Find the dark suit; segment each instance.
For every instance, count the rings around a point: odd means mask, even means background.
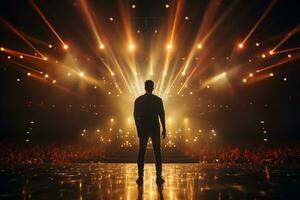
[[[164,120],[165,115],[163,105],[162,99],[159,97],[152,94],[145,94],[135,99],[134,110],[134,117],[137,129],[140,144],[138,158],[138,173],[141,178],[143,176],[144,162],[144,158],[149,137],[151,138],[154,151],[155,155],[156,165],[156,172],[157,176],[161,176],[162,166],[162,162],[160,146],[160,130],[159,117],[161,121]]]

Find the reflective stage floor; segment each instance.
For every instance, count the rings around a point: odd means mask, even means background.
[[[231,166],[212,164],[163,164],[163,175],[166,181],[163,187],[157,187],[155,180],[155,169],[154,164],[145,164],[145,174],[143,187],[138,188],[135,182],[137,175],[137,171],[136,164],[102,164],[74,164],[53,166],[47,165],[31,167],[1,167],[0,174],[1,187],[0,192],[0,199],[70,199],[74,200],[97,199],[117,199],[121,200],[142,199],[233,199],[296,199],[300,193],[300,166],[292,166],[270,167],[270,179],[267,180],[264,167],[235,166]]]

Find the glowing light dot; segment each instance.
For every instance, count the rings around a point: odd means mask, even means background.
[[[210,87],[210,85],[207,85],[206,88],[209,89]]]
[[[200,42],[197,46],[198,49],[201,49],[202,48],[202,44]]]
[[[291,54],[288,54],[288,58],[291,58],[292,57]]]
[[[257,70],[255,71],[258,73],[261,71]]]
[[[134,4],[130,7],[135,8],[136,8],[136,5]]]
[[[186,15],[185,20],[188,20],[190,18],[187,16]]]
[[[165,8],[169,8],[170,7],[169,4],[165,4]]]
[[[47,74],[46,73],[44,77],[47,78],[50,76]]]
[[[287,78],[286,77],[282,80],[287,81]]]
[[[225,71],[224,73],[223,71],[222,76],[226,76],[227,75]]]
[[[4,47],[1,47],[0,50],[3,51],[5,50]]]
[[[99,48],[102,49],[104,49],[106,47],[102,44],[100,44]]]
[[[252,77],[253,77],[253,73],[250,73],[249,76]]]
[[[49,59],[46,57],[42,58],[46,61]]]
[[[80,77],[84,77],[86,75],[82,72],[80,72],[79,75]]]
[[[66,74],[69,76],[71,76],[71,73]]]
[[[239,48],[243,48],[244,46],[244,44],[243,43],[239,43],[238,46]]]
[[[274,75],[274,73],[270,73],[270,76],[273,77]]]
[[[186,75],[186,72],[182,72],[181,75],[184,76]]]
[[[112,17],[110,17],[109,20],[112,21],[115,19]]]
[[[158,30],[155,30],[154,32],[155,34],[158,33]]]
[[[63,49],[67,50],[69,48],[68,45],[64,44],[63,47]]]
[[[52,83],[55,84],[56,82],[56,80],[53,80]]]
[[[170,50],[173,48],[172,44],[167,44],[167,49]]]
[[[52,45],[50,44],[47,46],[50,48],[52,48]]]
[[[268,52],[270,53],[268,54],[273,55],[274,53],[274,51],[272,50]]]
[[[258,43],[256,43],[257,48],[260,44]]]
[[[243,82],[246,83],[247,81],[247,79],[243,79]]]
[[[20,82],[20,78],[17,78],[17,82]]]
[[[111,72],[111,76],[114,76],[116,74],[113,72]]]
[[[261,55],[262,58],[266,58],[266,55],[264,54]]]
[[[135,49],[135,45],[133,44],[129,44],[128,47],[129,50],[132,51]]]
[[[20,55],[19,58],[22,59],[23,59],[23,55]]]
[[[27,76],[31,76],[31,73],[29,72],[28,71]]]
[[[7,59],[11,59],[11,56],[7,56]]]

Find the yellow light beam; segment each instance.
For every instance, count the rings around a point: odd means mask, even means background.
[[[242,47],[244,44],[249,38],[252,34],[257,28],[264,19],[268,14],[276,3],[278,1],[276,0],[272,0],[272,1],[263,13],[256,23],[247,35],[240,44],[241,44]]]
[[[297,25],[297,26],[287,33],[285,37],[274,47],[271,51],[275,52],[277,48],[278,48],[287,40],[296,33],[299,32],[300,28],[300,24]]]
[[[59,35],[55,30],[51,24],[39,8],[35,3],[33,0],[30,0],[30,3],[36,11],[47,25],[49,28],[61,43],[62,45],[62,47],[66,47],[66,45]]]
[[[48,58],[46,57],[42,58],[42,57],[35,56],[30,54],[18,51],[9,49],[2,47],[4,49],[0,51],[2,51],[8,54],[16,56],[23,56],[37,59],[42,60],[47,60],[44,58]]]
[[[175,33],[178,23],[178,19],[181,13],[184,3],[184,1],[182,0],[178,0],[177,2],[175,15],[174,18],[171,28],[170,38],[168,38],[168,45],[173,45],[174,41]],[[159,96],[162,92],[163,86],[164,86],[164,82],[168,72],[168,69],[171,58],[171,53],[173,53],[169,50],[167,53],[163,68],[163,72],[161,80],[159,90],[158,89]]]
[[[291,58],[286,58],[281,60],[276,63],[269,66],[265,67],[261,69],[258,69],[257,72],[260,72],[271,69],[272,68],[277,67],[283,64],[296,60],[300,58],[300,54],[298,54],[296,55]]]
[[[21,32],[7,21],[1,17],[2,18],[0,18],[3,23],[12,31],[20,38],[26,43],[37,53],[43,58],[45,58],[45,56],[31,44]]]
[[[295,51],[300,49],[300,47],[293,47],[295,48],[291,48],[277,51],[273,52],[274,56],[276,54],[287,53],[285,52]]]

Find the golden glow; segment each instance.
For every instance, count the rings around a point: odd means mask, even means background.
[[[200,42],[197,46],[198,49],[201,49],[202,48],[202,44]]]
[[[80,72],[79,75],[80,77],[84,77],[86,75],[82,72]]]
[[[135,49],[135,45],[131,43],[128,45],[129,52],[130,51],[134,51]]]
[[[239,43],[238,47],[241,48],[245,47],[244,46],[244,44],[243,43]]]
[[[68,45],[64,44],[63,47],[64,50],[66,50],[70,47]]]

